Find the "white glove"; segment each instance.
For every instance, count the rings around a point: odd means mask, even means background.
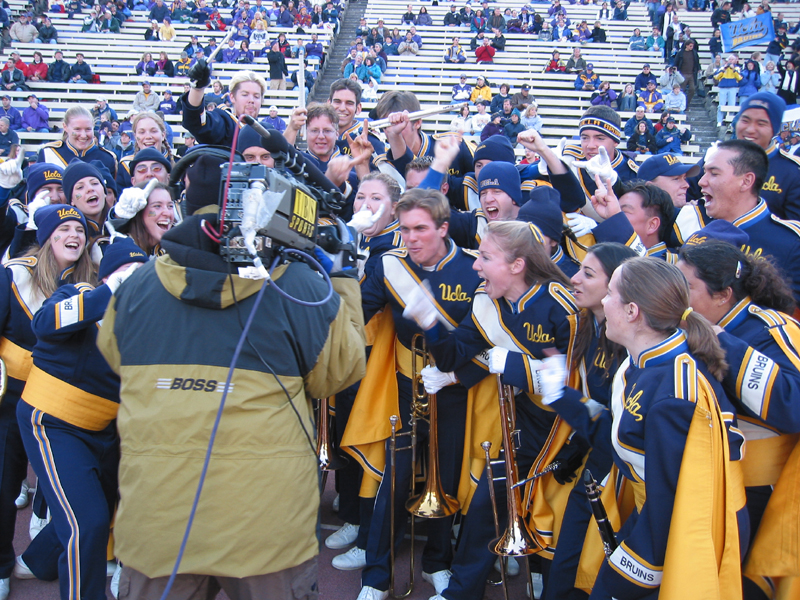
[[[618,176],[616,172],[613,168],[608,153],[604,147],[600,147],[598,155],[587,161],[574,161],[574,166],[586,170],[593,180],[597,174],[604,180],[610,180],[612,185],[616,183]]]
[[[140,211],[146,207],[148,197],[157,183],[157,179],[151,179],[145,188],[131,187],[127,188],[123,191],[114,207],[114,211],[117,217],[123,219],[131,219]]]
[[[18,157],[15,159],[9,159],[0,164],[0,187],[7,189],[12,189],[22,181],[23,175],[21,167],[24,157],[24,153],[21,148],[18,151]]]
[[[573,161],[572,157],[564,157],[563,152],[567,141],[567,137],[562,137],[557,146],[555,153],[558,157],[558,158],[566,163],[568,167],[571,166],[572,161]],[[542,160],[539,161],[538,167],[539,171],[542,176],[548,176],[548,171],[546,161]]]
[[[403,312],[403,317],[407,319],[415,321],[421,329],[426,330],[431,328],[435,323],[439,314],[430,295],[429,291],[420,286],[416,286],[409,295],[408,301]]]
[[[597,222],[590,218],[579,213],[575,212],[573,213],[567,213],[568,222],[568,226],[576,237],[580,237],[588,234],[597,226]]]
[[[542,365],[538,372],[542,396],[542,404],[549,405],[562,397],[567,373],[566,366],[566,359],[565,355],[558,354],[547,358],[542,361]]]
[[[28,221],[26,227],[29,230],[38,230],[34,217],[36,212],[41,208],[51,204],[50,194],[48,190],[41,188],[36,194],[33,200],[28,207]]]
[[[360,233],[368,229],[379,220],[384,211],[384,205],[380,206],[378,211],[374,214],[367,208],[365,203],[359,211],[354,214],[352,218],[347,224],[348,227],[352,227],[359,233]]]
[[[425,390],[429,394],[434,394],[443,388],[457,383],[457,376],[452,372],[441,372],[437,367],[426,366],[421,370],[421,375]]]
[[[112,273],[107,279],[105,285],[111,290],[112,294],[116,292],[119,287],[127,278],[131,276],[136,269],[140,267],[142,263],[133,263],[125,270]]]
[[[489,350],[489,361],[488,359],[490,373],[497,374],[504,374],[506,362],[509,351],[504,348],[495,346]]]

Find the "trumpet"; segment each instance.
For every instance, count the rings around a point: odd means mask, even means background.
[[[504,533],[488,544],[490,551],[503,557],[532,555],[543,549],[533,536],[523,516],[522,501],[518,483],[519,478],[515,455],[516,448],[515,437],[519,433],[516,429],[514,399],[512,388],[503,384],[501,376],[497,374],[497,381],[504,454],[504,462],[506,474],[505,479],[507,495],[507,526]],[[491,502],[495,521],[499,523],[498,508],[493,488],[492,465],[487,448],[485,449],[487,460],[487,479],[491,477],[489,481]],[[524,559],[526,570],[531,591],[534,589],[528,560]],[[504,592],[507,596],[505,585],[506,574],[503,572]]]
[[[414,496],[415,479],[411,476],[411,496],[404,506],[412,514],[411,525],[411,538],[413,543],[415,530],[413,517],[434,518],[445,518],[453,515],[461,508],[458,500],[447,494],[442,487],[438,461],[439,450],[438,445],[436,394],[429,394],[425,391],[419,365],[426,363],[435,364],[426,347],[424,335],[415,333],[411,342],[412,368],[411,430],[409,433],[411,440],[412,465],[416,465],[417,422],[427,418],[429,425],[428,469],[425,485],[421,494]],[[390,417],[391,430],[390,451],[392,462],[391,473],[390,540],[390,562],[391,566],[390,589],[392,597],[399,598],[409,595],[413,589],[414,577],[414,553],[412,548],[410,562],[410,580],[408,589],[403,594],[395,593],[395,528],[394,524],[396,479],[395,462],[396,453],[407,448],[397,450],[396,444],[397,437],[404,434],[397,434],[397,415]]]
[[[432,116],[452,111],[458,111],[465,106],[468,106],[468,103],[458,103],[460,104],[446,105],[425,109],[409,113],[409,120],[413,122],[414,121],[420,120],[425,117]],[[368,124],[369,129],[374,130],[378,130],[383,129],[391,125],[390,119],[386,118],[371,121]]]

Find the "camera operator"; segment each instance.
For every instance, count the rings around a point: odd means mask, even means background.
[[[246,70],[237,72],[232,78],[229,85],[232,106],[229,108],[221,106],[210,112],[204,109],[204,89],[209,85],[211,73],[210,66],[203,60],[198,60],[189,73],[191,89],[180,97],[180,103],[182,110],[182,124],[196,139],[198,143],[231,146],[239,118],[246,113],[257,120],[266,91],[267,85],[263,78],[252,71]]]
[[[280,295],[271,283],[258,298],[263,281],[244,278],[220,254],[220,245],[206,235],[202,222],[217,230],[219,216],[207,206],[161,238],[166,254],[140,268],[120,287],[108,308],[98,339],[98,347],[122,380],[122,404],[118,421],[121,442],[120,503],[115,525],[116,553],[125,566],[120,579],[119,598],[158,599],[163,592],[177,554],[209,441],[209,436],[223,393],[228,394],[204,487],[180,570],[172,589],[174,597],[209,598],[222,588],[232,600],[255,597],[317,599],[317,542],[316,530],[319,496],[310,399],[333,395],[361,378],[365,370],[363,319],[357,278],[330,266],[335,293],[329,301],[319,306],[301,306]],[[324,299],[328,285],[304,262],[287,261],[274,270],[270,278],[290,296],[310,302]],[[230,492],[253,508],[248,519],[225,508]],[[252,311],[255,315],[226,389],[225,382],[245,324]],[[143,327],[157,313],[163,325],[145,335]],[[168,498],[159,492],[168,486],[176,492]]]

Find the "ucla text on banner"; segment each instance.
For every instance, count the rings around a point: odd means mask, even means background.
[[[775,36],[773,23],[771,14],[767,12],[758,16],[724,24],[720,26],[723,47],[724,52],[729,52],[743,48],[772,41]]]

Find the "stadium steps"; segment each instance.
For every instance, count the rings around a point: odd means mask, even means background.
[[[314,88],[312,96],[312,101],[323,102],[327,100],[331,83],[342,77],[340,69],[341,64],[348,52],[352,42],[356,37],[356,30],[362,16],[366,13],[367,5],[366,0],[359,1],[352,1],[348,2],[340,23],[340,30],[332,42],[327,54],[322,73]]]
[[[701,152],[703,152],[713,143],[722,137],[724,130],[716,127],[716,105],[707,103],[705,98],[700,98],[696,94],[686,111],[687,123],[690,123],[693,136],[692,142],[700,146]]]

